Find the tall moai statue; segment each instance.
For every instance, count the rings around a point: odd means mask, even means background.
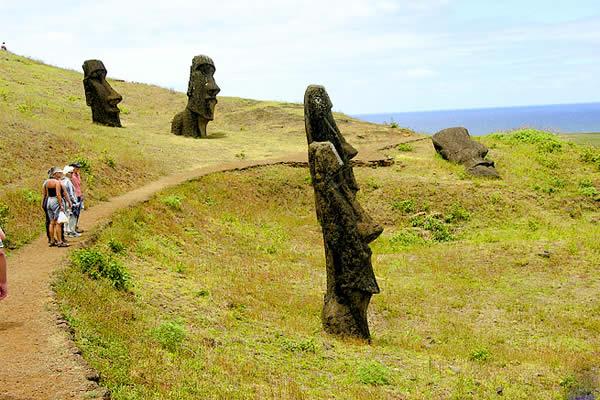
[[[368,244],[374,240],[382,233],[383,229],[370,218],[356,200],[356,194],[359,189],[350,162],[359,153],[342,136],[333,117],[331,101],[324,87],[312,85],[306,89],[304,101],[305,125],[308,143],[308,155],[312,184],[314,189],[317,218],[322,228],[326,260],[327,286],[322,313],[322,322],[325,331],[332,334],[369,339],[370,333],[367,318],[367,310],[372,295],[380,292],[371,263],[371,251]]]
[[[96,123],[113,127],[122,127],[119,115],[120,111],[117,106],[122,100],[122,96],[114,90],[106,80],[107,71],[102,61],[98,60],[86,60],[83,64],[84,77],[83,82],[86,100],[87,105],[91,107],[92,111],[92,120]]]
[[[172,121],[171,132],[176,135],[196,137],[207,137],[207,122],[214,120],[214,110],[217,103],[217,94],[221,91],[214,78],[214,74],[216,70],[213,60],[209,57],[204,55],[194,56],[190,70],[190,74],[187,94],[188,98],[188,102],[185,110],[175,115]]]

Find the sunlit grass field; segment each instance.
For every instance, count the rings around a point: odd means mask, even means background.
[[[488,145],[503,180],[469,178],[462,167],[449,164],[437,156],[428,140],[388,150],[397,163],[390,168],[356,168],[360,202],[373,217],[385,226],[385,233],[372,245],[374,269],[383,292],[373,297],[369,313],[373,341],[369,344],[327,336],[321,330],[320,313],[325,287],[325,269],[321,230],[315,219],[313,193],[307,169],[280,166],[211,175],[158,194],[151,201],[119,213],[90,249],[74,253],[72,265],[56,277],[55,290],[63,313],[74,328],[76,343],[117,399],[570,399],[592,393],[598,396],[600,356],[600,158],[595,150],[568,143],[542,132],[528,130],[480,138]]]
[[[262,159],[304,150],[305,142],[303,108],[301,104],[258,101],[238,98],[220,97],[214,122],[209,124],[209,139],[201,140],[172,135],[169,130],[172,117],[186,106],[186,94],[145,84],[108,80],[124,99],[120,105],[123,128],[113,128],[92,124],[90,108],[86,106],[81,71],[64,70],[6,52],[0,52],[0,132],[3,138],[0,142],[0,224],[9,234],[7,245],[12,248],[19,247],[42,232],[44,219],[41,207],[41,186],[51,165],[61,167],[76,160],[82,161],[86,166],[84,176],[88,206],[136,188],[159,177],[196,167],[241,159]],[[408,134],[408,131],[363,122],[337,113],[339,125],[359,144],[375,144]],[[187,71],[182,71],[181,82],[187,82]]]

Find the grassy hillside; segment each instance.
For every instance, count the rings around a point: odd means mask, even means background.
[[[87,176],[88,206],[132,189],[157,178],[177,171],[239,158],[264,158],[304,149],[305,139],[301,105],[220,97],[215,121],[209,125],[210,140],[200,140],[170,135],[170,122],[174,114],[184,108],[186,101],[185,94],[149,85],[110,80],[111,85],[125,98],[120,105],[123,128],[117,129],[91,124],[91,110],[85,105],[81,72],[60,69],[6,52],[0,52],[0,131],[2,138],[0,142],[0,223],[9,233],[9,246],[17,247],[39,234],[43,228],[39,194],[46,172],[51,165],[62,166],[77,159],[89,165]],[[372,143],[400,134],[401,130],[361,122],[338,114],[340,125],[359,143]],[[187,80],[186,71],[182,71],[182,80]]]
[[[569,141],[583,145],[590,145],[600,147],[600,133],[585,133],[583,134],[575,134],[561,135],[565,140]]]
[[[528,130],[484,138],[503,180],[469,178],[462,167],[449,164],[436,156],[428,140],[388,151],[398,161],[392,168],[356,169],[361,203],[387,230],[373,245],[375,271],[383,292],[373,298],[369,316],[374,339],[371,346],[322,334],[319,316],[326,282],[321,230],[316,221],[308,170],[278,167],[212,175],[161,193],[143,205],[119,213],[92,248],[73,254],[73,265],[58,276],[55,288],[63,311],[74,328],[77,343],[117,399],[498,399],[564,399],[598,390],[600,361],[600,240],[600,155],[542,132]]]

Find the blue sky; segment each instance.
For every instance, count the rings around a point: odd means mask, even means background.
[[[104,61],[112,77],[153,84],[185,91],[191,59],[195,54],[207,54],[214,59],[217,69],[215,77],[222,90],[220,95],[301,102],[306,85],[314,83],[326,86],[337,110],[353,114],[600,101],[600,1],[576,0],[567,1],[403,0],[244,0],[194,1],[182,0],[26,1],[0,0],[0,38],[14,52],[80,71],[83,60],[96,57]]]

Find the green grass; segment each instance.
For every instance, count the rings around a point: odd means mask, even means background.
[[[564,140],[571,141],[579,144],[586,145],[590,145],[598,147],[600,146],[600,133],[583,133],[581,134],[566,134],[561,136]]]
[[[131,275],[132,291],[116,290],[108,279],[92,279],[74,265],[62,271],[54,286],[62,310],[74,328],[76,341],[87,361],[98,370],[115,399],[357,399],[498,399],[498,387],[506,399],[563,399],[574,393],[597,389],[600,348],[600,307],[598,269],[600,262],[600,213],[597,200],[580,189],[600,187],[600,170],[581,158],[582,147],[560,141],[558,146],[531,139],[531,132],[518,132],[511,137],[481,137],[490,148],[503,180],[469,178],[462,168],[439,159],[428,141],[414,143],[412,152],[389,150],[398,163],[390,168],[354,169],[362,189],[358,198],[368,212],[387,229],[372,245],[374,267],[382,292],[373,297],[369,313],[373,340],[371,346],[323,334],[319,317],[326,283],[321,231],[315,219],[313,192],[304,170],[280,166],[211,175],[158,194],[151,201],[119,213],[93,247],[121,263]],[[164,199],[181,199],[176,208]],[[111,250],[116,241],[122,245],[117,253]]]
[[[52,166],[63,166],[78,159],[84,165],[84,179],[87,197],[86,205],[91,206],[150,182],[161,176],[196,167],[237,160],[276,157],[284,153],[305,150],[303,108],[301,104],[256,101],[242,98],[220,97],[214,122],[209,125],[209,140],[200,140],[172,135],[169,130],[172,117],[186,106],[186,94],[150,85],[110,80],[111,84],[123,97],[121,118],[124,128],[118,129],[91,124],[91,110],[86,106],[81,71],[64,70],[3,51],[0,55],[0,128],[3,136],[0,145],[0,208],[8,206],[4,228],[8,234],[7,245],[12,248],[20,247],[43,232],[43,214],[39,201],[32,201],[31,193],[39,193],[47,170]],[[337,113],[339,126],[359,144],[372,144],[386,141],[408,131],[359,121]]]

